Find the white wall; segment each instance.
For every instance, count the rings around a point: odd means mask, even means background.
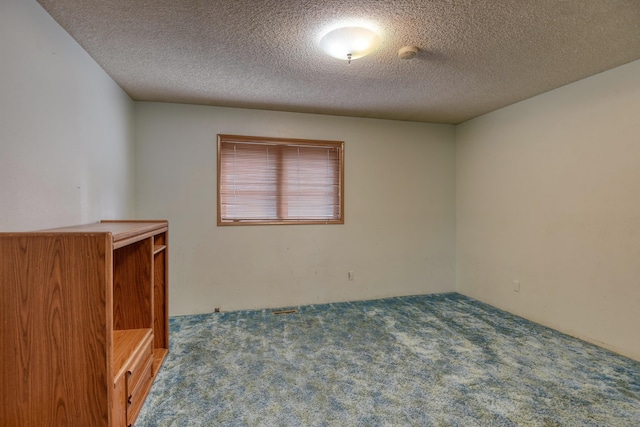
[[[457,126],[457,291],[640,360],[640,61],[631,63],[486,115]],[[520,293],[513,290],[513,280],[521,281]]]
[[[454,290],[455,214],[455,167],[454,130],[452,126],[265,111],[155,103],[136,103],[136,210],[139,218],[167,218],[170,222],[170,311],[172,315],[213,311],[216,306],[223,310],[270,307],[450,291]],[[216,138],[219,133],[345,141],[345,225],[216,227]],[[355,271],[355,281],[347,281],[347,273]]]
[[[124,218],[133,216],[133,102],[66,32],[33,0],[1,0],[0,8],[0,231],[22,231],[91,222],[104,218]]]

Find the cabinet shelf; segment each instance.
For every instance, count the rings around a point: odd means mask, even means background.
[[[152,337],[152,329],[141,329],[121,330],[113,331],[113,353],[114,379],[116,380],[125,375],[127,369],[132,363],[135,356],[141,351],[141,347]]]

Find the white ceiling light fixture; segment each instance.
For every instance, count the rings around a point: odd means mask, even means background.
[[[320,47],[329,55],[336,58],[347,60],[349,64],[354,60],[365,56],[373,52],[378,46],[380,42],[380,38],[377,33],[370,29],[362,27],[351,26],[334,29],[323,36],[320,41]]]

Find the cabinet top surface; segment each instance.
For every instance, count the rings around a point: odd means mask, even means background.
[[[35,234],[63,233],[85,233],[89,234],[106,233],[112,233],[114,243],[140,234],[157,232],[161,232],[167,229],[168,225],[168,221],[101,221],[103,222],[89,224],[66,227],[42,230],[32,233]]]

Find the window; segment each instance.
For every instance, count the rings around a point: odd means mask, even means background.
[[[343,158],[344,142],[253,137],[230,135],[218,135],[218,225],[269,224],[344,224],[343,186],[344,166]]]

